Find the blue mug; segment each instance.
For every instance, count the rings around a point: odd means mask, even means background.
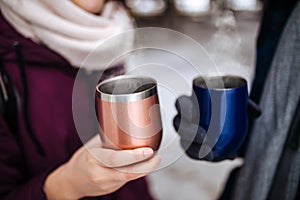
[[[217,76],[215,77],[198,77],[193,80],[193,90],[197,98],[199,109],[199,125],[207,131],[203,144],[210,147],[213,152],[215,157],[219,158],[232,156],[242,144],[246,136],[248,127],[248,117],[247,112],[248,96],[247,81],[241,77],[235,76]]]

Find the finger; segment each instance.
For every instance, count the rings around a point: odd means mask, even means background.
[[[157,169],[158,166],[161,160],[160,156],[156,155],[151,158],[143,162],[141,162],[127,166],[112,168],[106,168],[105,167],[106,171],[105,173],[110,177],[106,180],[117,182],[127,182],[136,179],[140,178],[147,175]],[[103,169],[97,168],[100,170],[98,174],[103,174]],[[94,173],[97,174],[97,173],[98,172]]]
[[[198,118],[199,114],[198,109],[196,105],[193,101],[193,98],[188,96],[187,96],[183,95],[185,96],[180,96],[176,101],[175,106],[180,116],[188,121],[193,121]]]
[[[121,171],[122,172],[129,173],[135,175],[137,179],[138,178],[144,176],[152,172],[157,169],[158,166],[161,161],[161,157],[159,155],[155,155],[150,159],[146,161],[137,163],[129,166],[127,166],[116,168],[116,169]]]
[[[184,140],[201,144],[203,141],[206,135],[206,131],[200,126],[197,124],[192,123],[188,122],[185,120],[181,119],[179,115],[178,115],[174,117],[173,124],[175,128],[175,129],[179,134],[181,138],[182,139]]]
[[[184,95],[182,96],[181,96],[177,99],[175,103],[175,108],[176,106],[177,111],[182,111],[180,110],[186,109],[186,102],[189,104],[190,103],[189,98],[189,96]]]
[[[132,150],[116,150],[100,148],[99,146],[99,148],[95,148],[90,151],[91,154],[98,160],[100,165],[107,167],[117,167],[129,165],[140,162],[144,160],[148,159],[152,156],[153,156],[154,151],[150,148],[139,148]]]

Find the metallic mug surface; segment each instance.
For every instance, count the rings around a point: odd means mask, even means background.
[[[157,91],[157,84],[154,79],[147,77],[128,75],[123,75],[106,80],[97,85],[97,100],[98,116],[101,132],[101,137],[104,147],[114,149],[132,149],[142,147],[151,147],[155,152],[159,148],[162,136],[162,127],[161,116]]]
[[[248,95],[247,81],[241,77],[235,76],[220,76],[216,77],[198,77],[193,80],[193,89],[198,101],[200,119],[198,124],[202,127],[209,133],[213,132],[214,136],[208,142],[215,145],[212,147],[215,157],[222,157],[231,156],[237,150],[244,140],[246,136],[248,127],[248,117],[247,113]]]

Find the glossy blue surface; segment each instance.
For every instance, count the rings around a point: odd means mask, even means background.
[[[207,136],[203,143],[209,144],[209,146],[213,147],[213,151],[215,156],[220,158],[229,156],[234,154],[243,142],[247,133],[248,123],[247,111],[248,93],[247,88],[247,84],[240,87],[228,89],[212,89],[204,88],[199,86],[193,85],[193,89],[197,97],[199,108],[200,116],[199,125],[207,131]]]

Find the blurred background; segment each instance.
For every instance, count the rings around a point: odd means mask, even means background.
[[[204,75],[213,75],[211,69],[212,65],[216,64],[220,73],[240,75],[248,80],[249,92],[253,77],[255,62],[255,47],[261,14],[262,1],[254,0],[226,0],[222,1],[212,0],[172,0],[167,1],[161,0],[126,0],[126,4],[134,17],[137,27],[161,27],[169,30],[155,32],[151,36],[157,42],[167,49],[185,53],[193,60],[194,69],[181,60],[160,51],[149,50],[135,54],[130,58],[127,64],[131,73],[141,73],[153,76],[159,81],[159,96],[163,116],[164,134],[160,152],[163,159],[159,170],[151,174],[148,178],[152,193],[159,200],[177,199],[196,200],[212,200],[217,199],[221,192],[231,170],[235,167],[242,164],[243,160],[239,158],[216,163],[212,163],[201,161],[195,161],[187,157],[182,150],[179,143],[179,138],[172,125],[172,120],[176,113],[174,104],[178,95],[185,94],[189,95],[190,91],[181,88],[182,82],[169,72],[173,70],[187,78],[187,84],[191,84],[193,77],[197,75],[194,71],[196,66]],[[193,41],[203,46],[203,52],[195,51],[192,45]],[[161,65],[159,73],[152,72],[153,65]],[[177,37],[181,32],[190,38]],[[207,53],[214,63],[207,62]],[[180,33],[172,32],[171,30],[177,31]],[[162,84],[162,80],[167,84]]]

